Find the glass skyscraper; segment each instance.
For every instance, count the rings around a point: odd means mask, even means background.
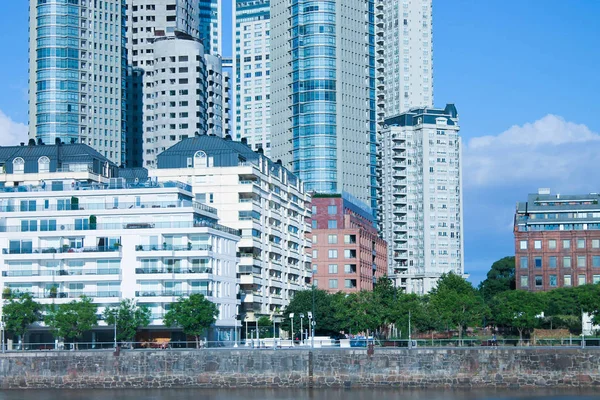
[[[125,0],[30,0],[29,103],[29,119],[30,137],[52,145],[58,137],[64,142],[84,143],[93,147],[106,157],[119,164],[125,162],[125,133],[126,129],[125,106],[126,61],[125,34]]]
[[[348,192],[373,208],[375,214],[377,191],[376,168],[375,52],[374,0],[357,0],[350,2],[339,0],[271,0],[271,15],[272,93],[271,97],[273,158],[287,162],[306,184],[307,190],[325,193]]]
[[[222,37],[221,39],[222,23],[221,0],[199,0],[198,4],[199,12],[199,37],[203,44],[207,54],[218,55],[222,56]]]

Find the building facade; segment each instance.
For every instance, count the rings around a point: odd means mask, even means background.
[[[378,84],[383,83],[378,88],[378,94],[384,102],[384,118],[390,118],[414,108],[433,108],[433,51],[432,0],[377,0],[377,42]]]
[[[148,168],[156,168],[156,156],[179,141],[208,131],[207,119],[207,97],[208,91],[207,87],[208,77],[203,47],[199,40],[176,31],[175,36],[155,38],[153,45],[154,63],[154,71],[151,77],[146,78],[146,83],[150,83],[153,91],[151,98],[145,102],[150,105],[149,111],[144,114],[145,123],[144,148],[144,165]]]
[[[280,160],[305,182],[307,190],[322,193],[338,193],[346,191],[376,210],[377,185],[376,168],[375,21],[374,0],[360,0],[349,2],[338,0],[318,0],[306,5],[299,0],[287,1],[277,0],[271,2],[271,78],[271,108],[272,112],[271,153],[273,159]]]
[[[240,259],[237,272],[240,280],[240,291],[242,299],[240,313],[245,321],[254,321],[261,315],[279,315],[297,291],[310,288],[311,267],[309,249],[310,243],[306,236],[310,231],[308,220],[310,198],[299,179],[279,164],[273,162],[257,152],[252,151],[246,144],[213,136],[204,135],[182,141],[158,156],[158,168],[150,171],[150,175],[161,181],[180,180],[190,185],[197,201],[217,209],[221,224],[241,230],[242,237],[238,244]]]
[[[387,243],[379,237],[370,208],[345,193],[341,195],[314,195],[311,200],[312,256],[313,283],[316,288],[334,293],[340,291],[349,293],[364,290],[373,290],[374,285],[379,278],[387,274],[388,265],[387,260]]]
[[[270,158],[271,148],[270,131],[271,125],[270,88],[271,84],[270,73],[271,69],[270,52],[270,0],[236,0],[235,4],[234,17],[234,47],[235,107],[234,136],[236,140],[246,139],[249,146],[254,150],[263,149],[265,155]]]
[[[29,137],[51,145],[58,139],[67,143],[84,143],[93,147],[115,163],[121,164],[125,162],[126,152],[125,146],[126,118],[125,102],[126,96],[127,51],[125,45],[125,0],[106,0],[102,2],[87,0],[72,2],[52,0],[42,2],[30,0],[29,15]]]
[[[83,145],[4,147],[0,150],[0,161],[4,170],[0,182],[0,266],[3,278],[0,282],[3,291],[30,293],[41,304],[64,304],[84,295],[93,299],[101,314],[105,307],[117,305],[122,299],[131,299],[151,310],[151,324],[142,334],[145,338],[160,337],[185,340],[185,336],[163,325],[162,319],[169,306],[180,297],[200,292],[217,305],[220,312],[218,320],[207,336],[212,340],[234,340],[239,301],[236,273],[236,245],[240,238],[239,231],[219,225],[216,210],[195,201],[190,186],[178,182],[128,181],[117,174],[124,172],[92,149]],[[86,340],[96,342],[113,342],[113,329],[100,320],[100,324]],[[31,330],[29,341],[48,343],[53,341],[42,324]]]
[[[222,137],[232,134],[229,123],[229,114],[230,112],[229,105],[231,101],[231,81],[229,73],[223,69],[223,61],[221,57],[210,54],[205,55],[207,75],[207,134]]]
[[[459,135],[458,114],[454,105],[448,104],[445,109],[414,109],[386,121],[381,143],[382,153],[380,176],[382,193],[380,200],[380,224],[383,237],[388,242],[388,259],[390,276],[394,278],[397,285],[410,292],[423,294],[429,292],[443,273],[453,272],[460,275],[464,275],[461,151],[461,139]]]
[[[222,6],[222,0],[199,0],[198,5],[199,16],[198,20],[199,24],[199,38],[203,43],[206,53],[217,56],[223,56],[222,41],[222,27],[223,23]]]
[[[531,291],[545,291],[561,287],[569,287],[600,283],[600,208],[598,204],[600,197],[597,193],[582,195],[571,195],[551,194],[549,189],[540,189],[537,194],[529,194],[526,202],[519,202],[516,209],[514,229],[515,241],[515,266],[516,288]]]

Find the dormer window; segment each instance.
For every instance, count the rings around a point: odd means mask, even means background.
[[[19,157],[18,157],[13,160],[13,173],[16,174],[23,174],[24,172],[24,165],[25,163],[23,158]]]
[[[47,156],[43,156],[38,159],[38,173],[49,173],[50,171],[50,160]]]
[[[197,151],[194,156],[194,167],[196,168],[203,167],[207,167],[207,156],[205,152],[201,151]]]

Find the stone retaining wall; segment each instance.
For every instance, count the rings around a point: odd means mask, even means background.
[[[369,356],[366,350],[340,349],[290,350],[204,349],[200,350],[122,351],[119,357],[108,351],[88,351],[84,352],[52,351],[29,353],[8,353],[0,356],[0,389],[36,388],[139,388],[194,387],[220,388],[229,387],[405,387],[472,387],[476,388],[495,387],[505,388],[532,387],[591,387],[600,385],[600,350],[553,348],[538,349],[470,348],[466,349],[376,349],[374,355]]]

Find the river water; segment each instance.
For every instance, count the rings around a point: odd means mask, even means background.
[[[349,390],[339,389],[300,390],[284,389],[219,390],[197,389],[162,389],[156,390],[22,390],[0,391],[0,400],[179,400],[369,400],[373,399],[380,400],[518,400],[569,400],[573,399],[582,400],[600,399],[600,393],[587,390],[572,390],[564,391],[542,390],[515,390],[511,391],[477,390],[466,391],[460,390],[405,390],[383,389],[353,389]]]

